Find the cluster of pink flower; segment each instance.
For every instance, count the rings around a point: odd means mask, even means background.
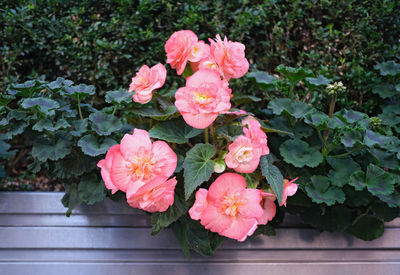
[[[166,43],[167,62],[181,75],[190,61],[190,66],[194,73],[186,79],[186,86],[178,89],[175,94],[175,104],[186,123],[195,128],[205,129],[215,121],[219,114],[246,114],[243,111],[239,113],[229,112],[231,93],[228,82],[232,78],[239,78],[248,71],[249,64],[245,56],[245,47],[242,43],[228,41],[226,37],[223,41],[218,34],[215,41],[210,39],[210,46],[199,40],[192,31],[184,30],[173,33]],[[151,142],[148,132],[136,128],[133,135],[126,134],[120,144],[110,148],[105,159],[98,163],[106,187],[114,193],[118,190],[125,192],[130,206],[152,212],[163,212],[174,203],[174,190],[177,182],[175,178],[168,179],[176,170],[177,156],[164,141]],[[267,224],[276,214],[275,195],[258,189],[249,189],[243,176],[233,173],[224,173],[213,182],[208,190],[201,188],[197,191],[195,203],[189,211],[191,218],[197,220],[206,228],[221,235],[242,241],[252,234],[259,224]],[[242,120],[243,134],[237,137],[229,147],[224,163],[238,173],[253,173],[258,167],[261,156],[269,154],[267,143],[267,137],[260,124],[255,118],[248,116]],[[129,91],[134,92],[133,101],[144,104],[151,100],[153,91],[162,87],[166,77],[166,68],[160,63],[150,68],[144,65],[132,80]],[[297,185],[285,179],[281,206],[286,204],[286,199],[297,191]]]

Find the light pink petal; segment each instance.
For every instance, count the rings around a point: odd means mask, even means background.
[[[206,189],[202,188],[201,188],[196,192],[196,196],[195,202],[189,211],[189,213],[190,217],[194,220],[198,220],[201,219],[202,215],[202,214],[207,207],[208,203],[207,202],[207,195],[208,191]]]
[[[230,227],[224,231],[223,231],[222,235],[239,241],[244,241],[247,237],[248,236],[252,235],[257,227],[257,220],[254,218],[246,218],[240,215],[238,215],[233,221]]]
[[[104,182],[107,189],[111,190],[113,194],[118,191],[118,188],[112,183],[110,175],[110,172],[112,168],[112,162],[115,154],[119,154],[120,152],[120,146],[118,143],[117,145],[113,145],[108,151],[106,155],[105,159],[98,161],[100,162],[96,165],[101,169],[101,174]]]
[[[246,189],[241,192],[240,197],[241,202],[242,202],[239,206],[239,211],[242,216],[249,218],[258,218],[263,214],[263,210],[260,204],[262,200],[261,190],[257,189]]]
[[[233,222],[233,221],[232,217],[220,213],[216,207],[210,204],[209,204],[205,210],[204,210],[200,221],[203,226],[213,232],[219,233],[221,235],[226,230],[230,227]]]
[[[154,82],[153,89],[157,89],[161,88],[164,84],[166,79],[166,76],[167,72],[165,66],[160,63],[157,64],[151,68],[152,75],[153,73],[154,75]]]
[[[218,113],[208,113],[210,114],[202,113],[196,114],[188,113],[184,112],[186,113],[181,113],[186,123],[191,126],[198,129],[204,129],[206,128],[213,123],[218,116]]]
[[[217,178],[211,185],[208,192],[207,200],[212,202],[216,201],[221,198],[227,194],[232,193],[241,193],[246,187],[246,182],[244,177],[238,174],[232,173],[224,173]]]
[[[176,154],[165,141],[157,141],[152,144],[153,159],[157,162],[157,166],[160,167],[160,174],[165,176],[168,177],[172,175],[176,169],[177,165],[177,156]]]
[[[222,87],[222,83],[221,78],[219,74],[212,70],[205,69],[201,69],[194,74],[186,80],[186,86],[194,87],[198,87],[204,83],[211,83],[218,84],[218,86]]]
[[[274,202],[275,198],[271,199],[270,197],[265,197],[263,201],[263,207],[262,205],[263,211],[263,215],[257,219],[258,223],[264,225],[266,224],[274,218],[276,214],[276,206]]]
[[[236,172],[241,173],[253,173],[257,168],[259,164],[260,158],[261,157],[256,157],[252,159],[254,160],[245,163],[241,163],[235,168],[233,168]]]
[[[112,183],[119,189],[124,192],[126,192],[128,185],[131,181],[131,170],[129,169],[129,165],[130,163],[126,161],[120,153],[116,153],[114,156],[111,169],[110,172],[110,178]]]
[[[152,144],[149,135],[147,131],[135,128],[134,131],[133,135],[125,134],[121,141],[121,145],[120,150],[122,154],[126,160],[129,160],[136,156],[141,148],[146,151],[151,150]]]

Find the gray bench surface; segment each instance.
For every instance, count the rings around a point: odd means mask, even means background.
[[[0,192],[0,274],[55,274],[59,275],[90,274],[213,274],[291,274],[299,275],[330,274],[395,275],[400,274],[400,218],[386,224],[385,234],[380,238],[369,243],[352,237],[346,234],[321,232],[302,225],[296,217],[289,216],[274,237],[261,236],[253,237],[242,243],[234,241],[225,241],[219,248],[213,257],[204,257],[193,253],[190,262],[186,259],[172,233],[168,230],[164,230],[156,236],[151,236],[151,227],[149,216],[142,211],[130,208],[126,203],[116,203],[109,200],[90,206],[81,206],[73,212],[70,218],[65,217],[65,210],[60,201],[63,193],[17,192]]]

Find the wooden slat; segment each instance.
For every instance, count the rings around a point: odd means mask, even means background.
[[[343,274],[350,275],[363,275],[368,274],[381,275],[399,275],[400,263],[363,262],[345,263],[249,263],[226,263],[222,264],[204,263],[166,263],[162,264],[138,263],[58,263],[33,263],[25,262],[23,263],[12,263],[0,265],[0,269],[6,274],[21,275],[31,274],[52,275],[56,274],[59,275],[81,275],[94,274],[98,275],[141,274],[185,275],[202,274],[218,274],[241,275],[245,274],[280,275],[285,274],[308,275],[312,274],[335,275]]]
[[[151,230],[148,228],[103,228],[105,227],[93,228],[65,227],[61,230],[56,227],[2,227],[0,230],[0,247],[7,248],[62,248],[123,249],[177,249],[180,247],[169,230],[164,230],[156,236],[151,236]],[[400,229],[396,228],[388,228],[383,236],[376,240],[368,242],[357,239],[346,234],[322,232],[312,229],[276,229],[277,235],[272,237],[264,236],[258,236],[251,238],[244,242],[238,242],[231,240],[226,241],[221,244],[221,248],[228,249],[340,249],[348,248],[355,249],[399,249],[400,245]]]

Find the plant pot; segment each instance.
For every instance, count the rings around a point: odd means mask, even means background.
[[[321,232],[304,225],[294,216],[287,217],[283,225],[276,230],[277,234],[273,237],[263,236],[252,237],[242,243],[232,240],[223,242],[213,257],[203,257],[193,252],[191,260],[186,259],[172,233],[167,229],[155,236],[151,236],[151,226],[149,216],[140,210],[130,208],[127,204],[109,200],[90,206],[79,206],[68,219],[65,215],[66,210],[61,203],[62,193],[27,192],[0,192],[0,269],[2,274],[69,274],[187,274],[290,274],[303,275],[322,274],[326,275],[335,274],[400,274],[400,217],[386,224],[385,234],[380,238],[368,243],[344,233]]]

